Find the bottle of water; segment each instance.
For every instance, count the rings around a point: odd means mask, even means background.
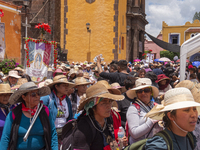
[[[125,132],[122,126],[120,126],[118,132],[118,141],[119,149],[122,150],[124,147],[122,139],[124,137],[125,133]]]

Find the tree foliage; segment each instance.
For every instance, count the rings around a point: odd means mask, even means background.
[[[17,67],[21,67],[22,69],[22,65],[20,65],[20,64],[16,62],[17,61],[13,59],[9,60],[11,59],[5,59],[2,61],[0,61],[0,69],[4,74],[8,74],[9,71]]]
[[[180,59],[180,53],[177,53],[169,51],[160,51],[160,57],[166,57],[173,61],[174,56],[178,56]]]
[[[197,19],[200,20],[200,12],[195,12],[194,16],[193,17],[193,23],[194,21],[195,20]]]

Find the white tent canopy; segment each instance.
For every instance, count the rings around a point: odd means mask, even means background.
[[[181,47],[180,52],[180,81],[184,80],[185,75],[186,63],[186,58],[191,56],[196,53],[200,51],[200,34],[197,35],[184,42]]]

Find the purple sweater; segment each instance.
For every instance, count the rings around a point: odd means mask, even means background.
[[[6,116],[4,114],[0,108],[0,140],[2,135],[4,124],[5,124]]]

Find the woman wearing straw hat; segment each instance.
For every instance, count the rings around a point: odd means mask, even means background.
[[[42,100],[44,105],[48,106],[49,109],[52,116],[53,121],[55,124],[55,125],[58,135],[59,140],[60,140],[62,131],[62,127],[66,124],[66,122],[74,118],[73,117],[71,102],[68,96],[67,96],[69,88],[71,88],[75,86],[74,84],[68,81],[65,75],[58,75],[53,78],[53,83],[52,83],[47,86],[51,88],[51,94],[40,98]]]
[[[2,133],[6,118],[10,110],[9,106],[10,107],[9,101],[8,103],[9,98],[13,92],[12,92],[9,84],[0,84],[0,138],[1,140]]]
[[[4,79],[3,79],[5,83],[7,83],[12,87],[16,85],[19,78],[21,78],[21,76],[19,76],[17,71],[12,70],[10,71],[9,72],[8,76]]]
[[[35,150],[58,150],[58,145],[57,136],[55,126],[50,114],[48,108],[41,103],[40,102],[40,96],[44,96],[50,94],[50,88],[46,87],[38,88],[34,82],[28,82],[21,85],[18,90],[13,93],[9,99],[9,103],[12,104],[21,103],[11,111],[7,116],[3,131],[0,146],[1,144],[1,150],[8,150],[6,149],[13,150],[17,149],[20,150],[24,149]]]
[[[184,80],[182,81],[175,86],[175,88],[182,87],[184,87],[190,90],[192,94],[195,101],[199,103],[200,103],[200,84],[197,84],[189,80]],[[200,114],[198,117],[198,120],[194,131],[193,132],[194,135],[196,136],[197,140],[198,141],[200,140]],[[199,150],[200,148],[200,142],[198,142],[197,143],[197,145],[196,149]]]
[[[129,140],[130,144],[131,144],[138,141],[148,137],[150,137],[157,132],[161,130],[157,123],[158,121],[147,118],[147,121],[144,117],[153,107],[155,104],[154,102],[150,100],[152,95],[154,98],[157,97],[159,91],[158,90],[156,87],[152,86],[152,83],[150,79],[146,78],[140,78],[135,81],[135,88],[131,89],[132,90],[127,91],[127,93],[132,94],[133,97],[135,97],[135,101],[130,106],[128,109],[126,116],[128,124],[128,129],[130,136]]]
[[[200,106],[200,104],[194,101],[194,99],[189,89],[183,87],[179,87],[179,88],[172,89],[166,92],[165,95],[164,100],[163,100],[161,105],[157,105],[145,116],[148,117],[158,120],[163,120],[165,129],[164,132],[165,132],[169,135],[171,140],[172,140],[174,150],[193,150],[196,144],[196,141],[194,137],[190,132],[192,132],[195,128],[195,127],[197,120],[198,114],[199,114],[197,110]],[[162,137],[158,136],[154,136],[154,137],[150,139],[146,142],[146,147],[145,145],[146,150],[164,150],[168,149],[165,141]]]
[[[73,117],[75,114],[76,114],[78,105],[79,105],[80,97],[84,95],[83,94],[87,93],[86,92],[87,86],[92,83],[89,82],[88,83],[84,77],[78,77],[74,79],[75,83],[76,87],[75,85],[76,90],[69,96],[71,100],[72,104]]]
[[[109,93],[109,92],[104,85],[100,84],[95,84],[87,89],[86,94],[86,98],[81,100],[78,108],[78,112],[82,110],[83,110],[82,114],[78,117],[77,124],[77,129],[75,133],[74,134],[72,142],[72,149],[84,149],[97,150],[110,149],[110,144],[114,141],[115,141],[113,125],[110,116],[112,101],[117,100],[121,100],[125,97],[121,95],[117,95]]]

